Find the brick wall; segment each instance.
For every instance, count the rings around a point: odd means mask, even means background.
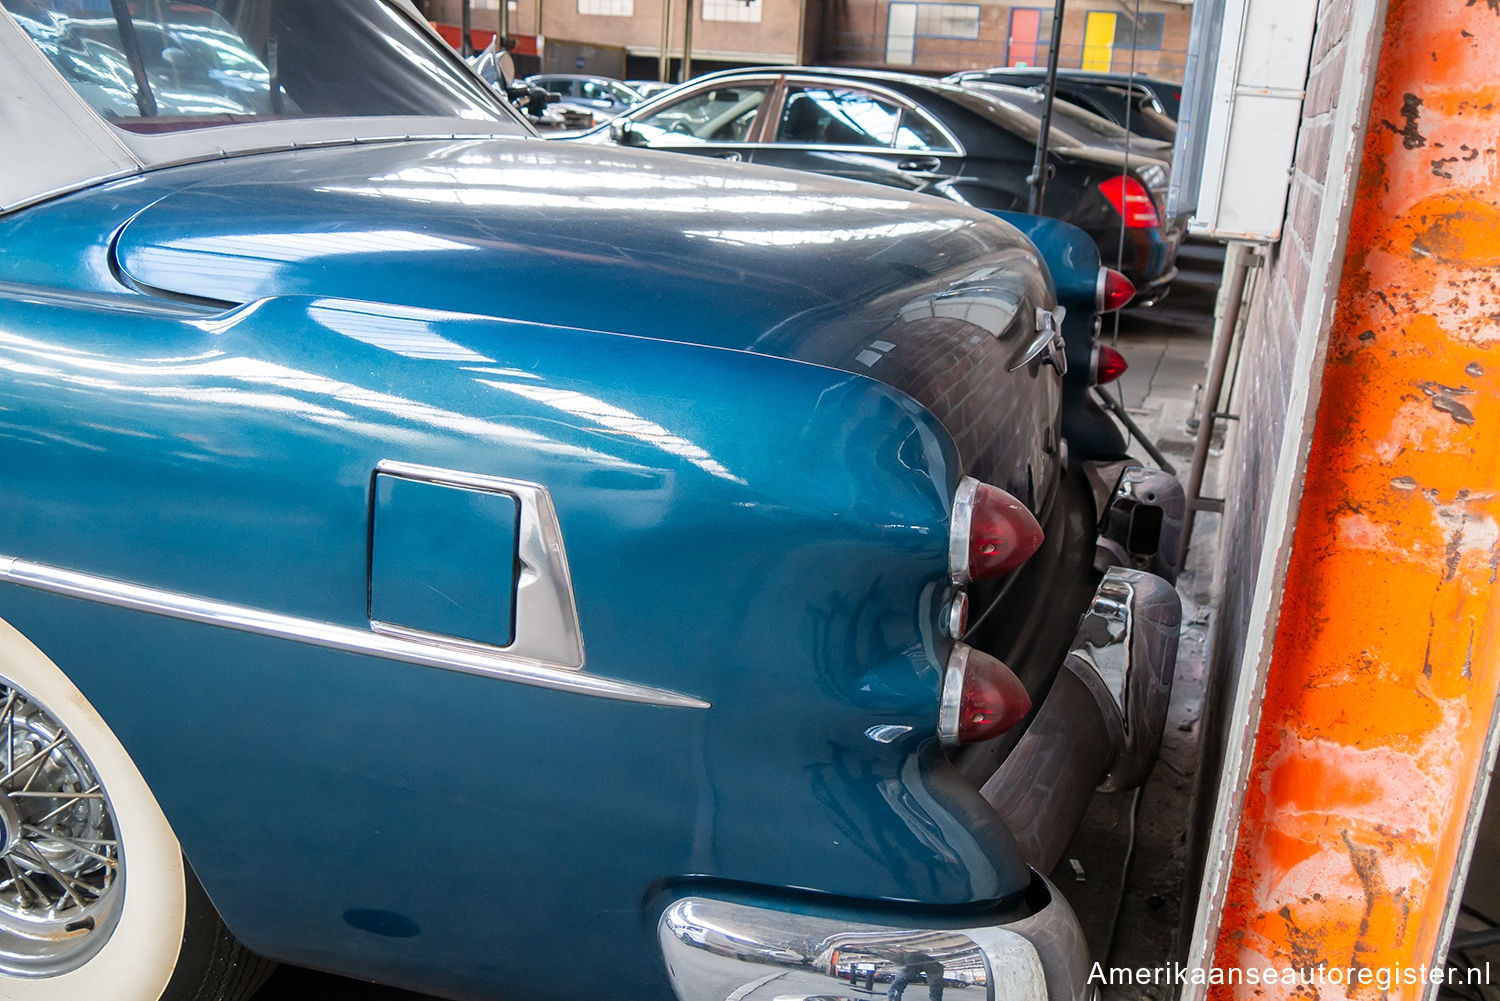
[[[1043,9],[1042,30],[1036,63],[1044,66],[1050,34],[1051,3],[1046,0],[1026,0],[1013,4],[981,4],[978,39],[917,38],[913,64],[888,67],[938,75],[1005,64],[1012,8]],[[890,0],[842,0],[827,5],[825,42],[816,60],[828,64],[885,67],[886,29]],[[1163,35],[1160,49],[1138,49],[1133,53],[1136,73],[1176,80],[1182,77],[1192,7],[1165,0],[1140,0],[1140,12],[1164,15]],[[1059,50],[1059,66],[1075,69],[1081,65],[1086,18],[1090,10],[1122,14],[1118,0],[1070,0],[1065,16],[1062,43]],[[1113,72],[1128,72],[1132,65],[1132,49],[1115,47],[1111,67]]]
[[[622,47],[634,53],[655,55],[659,50],[664,0],[631,0],[629,16],[580,14],[576,0],[517,0],[508,20],[512,33],[540,33],[551,39],[592,45]],[[703,19],[702,0],[694,0],[694,60],[731,58],[746,63],[793,61],[797,49],[800,0],[759,0],[762,19],[758,22],[732,22]],[[461,0],[430,0],[429,15],[452,24],[460,23]],[[671,49],[680,55],[683,42],[683,0],[672,0]],[[471,15],[474,26],[493,31],[498,17],[495,6],[482,10],[475,2]],[[539,7],[545,24],[538,25]]]

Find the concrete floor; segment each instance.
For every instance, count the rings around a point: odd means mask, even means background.
[[[1096,796],[1085,823],[1052,878],[1077,910],[1097,961],[1108,967],[1161,967],[1176,958],[1181,947],[1181,914],[1186,900],[1197,895],[1183,884],[1187,863],[1185,835],[1197,773],[1208,632],[1211,619],[1212,555],[1216,547],[1217,515],[1199,515],[1190,553],[1179,577],[1178,590],[1183,602],[1183,621],[1172,700],[1158,763],[1145,787],[1138,792]],[[1117,330],[1107,322],[1104,335],[1124,354],[1130,366],[1111,393],[1184,482],[1190,467],[1195,435],[1190,423],[1198,409],[1212,338],[1214,301],[1222,267],[1221,247],[1188,245],[1180,256],[1181,276],[1170,297],[1152,308],[1122,312]],[[1103,998],[1162,1001],[1165,990],[1106,987]],[[1204,494],[1217,496],[1217,469],[1211,456]],[[1133,441],[1131,452],[1143,458],[1147,452]]]

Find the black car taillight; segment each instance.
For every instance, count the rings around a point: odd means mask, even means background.
[[[966,476],[960,484],[955,497],[950,538],[950,576],[953,583],[960,586],[970,581],[998,577],[1022,565],[1043,543],[1043,532],[1032,513],[1017,499],[1004,490]]]
[[[1127,228],[1156,228],[1160,223],[1155,203],[1147,189],[1134,177],[1122,174],[1108,179],[1099,185],[1099,190],[1122,217]]]
[[[962,643],[955,643],[946,668],[941,697],[939,720],[939,736],[943,744],[949,746],[978,742],[1000,735],[1024,718],[1031,707],[1031,699],[1021,681],[1002,661]]]

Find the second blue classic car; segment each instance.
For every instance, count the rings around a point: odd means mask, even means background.
[[[278,960],[463,999],[687,1001],[842,996],[856,977],[987,998],[1085,998],[1085,942],[1049,872],[1095,787],[1138,784],[1153,759],[1175,647],[1177,601],[1169,583],[1136,567],[1094,570],[1096,526],[1117,562],[1166,568],[1180,496],[1145,470],[1069,463],[1057,409],[1065,360],[1053,287],[1035,247],[1010,226],[961,205],[823,178],[635,151],[542,142],[462,67],[405,2],[0,0],[0,118],[8,128],[0,207],[0,995],[21,1000],[242,998]]]

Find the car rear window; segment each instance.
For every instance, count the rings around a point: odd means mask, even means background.
[[[191,3],[163,0],[0,0],[5,8],[76,92],[109,122],[133,132],[159,132],[285,118],[395,116],[435,116],[481,120],[509,120],[496,101],[419,26],[383,0],[209,0]]]

